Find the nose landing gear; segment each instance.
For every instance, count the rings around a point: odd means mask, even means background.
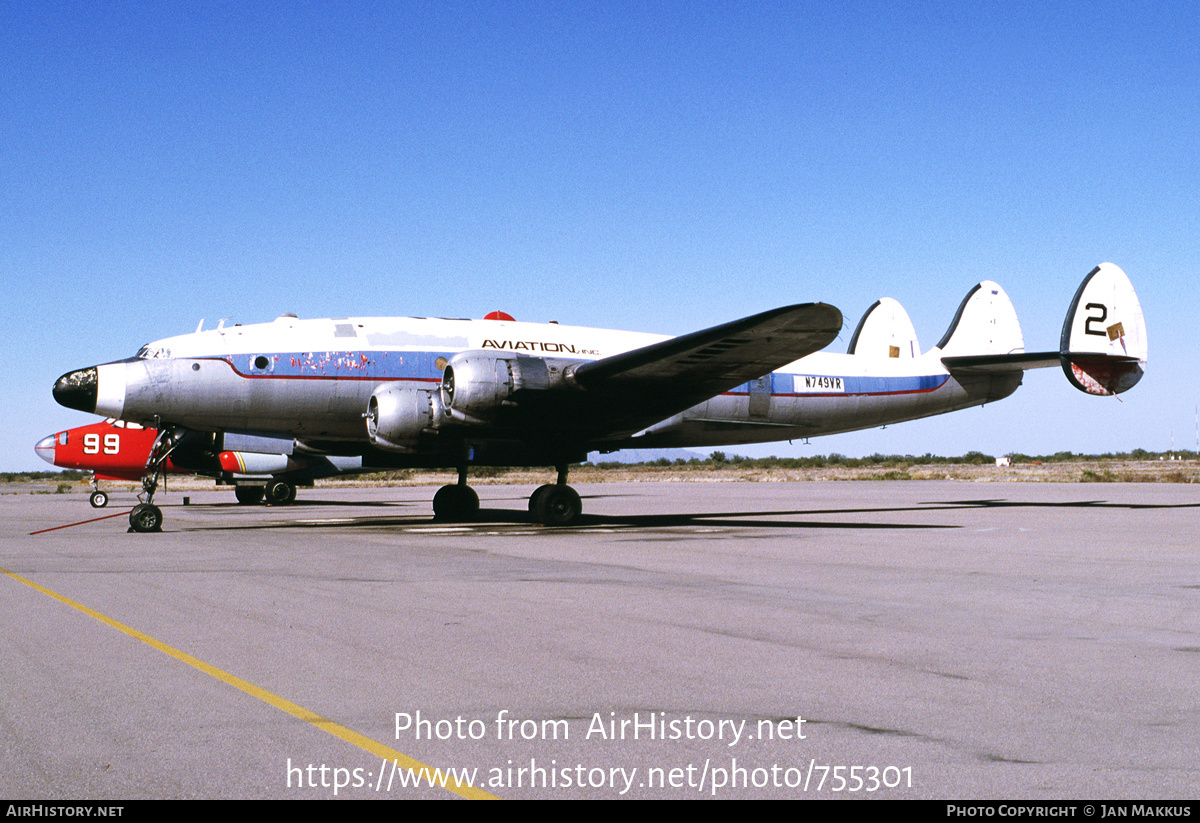
[[[161,531],[163,516],[161,509],[153,504],[153,497],[157,489],[159,476],[163,474],[163,469],[169,456],[180,440],[174,429],[164,429],[156,418],[154,427],[160,430],[151,449],[142,480],[142,485],[146,500],[136,505],[129,515],[130,531],[143,533]]]
[[[98,479],[93,473],[92,484],[92,492],[89,498],[90,505],[94,508],[102,508],[108,505],[109,499],[109,494],[98,489]]]

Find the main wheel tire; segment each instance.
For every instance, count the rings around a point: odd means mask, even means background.
[[[94,508],[103,508],[108,504],[109,498],[108,494],[102,491],[97,490],[92,493],[89,499],[90,505]]]
[[[264,496],[265,490],[263,486],[235,486],[235,496],[239,504],[246,505],[253,505],[261,502]]]
[[[433,500],[434,517],[435,521],[450,522],[460,522],[473,520],[479,512],[479,499],[477,493],[470,486],[453,484],[440,487]]]
[[[147,503],[140,503],[130,512],[129,519],[131,529],[136,532],[144,533],[161,531],[163,516],[161,511],[157,506]]]
[[[551,485],[546,491],[539,495],[536,504],[535,517],[537,522],[550,526],[564,526],[569,525],[577,520],[582,511],[582,504],[580,496],[573,488],[567,485]]]
[[[265,491],[265,497],[267,505],[284,505],[295,499],[295,487],[284,481],[273,481],[267,484]]]
[[[528,503],[528,509],[536,522],[539,502],[546,492],[554,488],[554,484],[545,484],[537,488],[530,496]]]

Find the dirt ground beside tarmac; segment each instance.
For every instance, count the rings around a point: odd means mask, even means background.
[[[1068,483],[1120,482],[1133,483],[1200,483],[1200,462],[1188,460],[1162,461],[1103,460],[1036,463],[1021,463],[1005,467],[988,464],[955,464],[913,465],[901,459],[878,465],[854,467],[832,465],[818,468],[758,468],[750,466],[641,466],[602,468],[589,465],[571,467],[571,483],[680,482],[688,483],[830,481],[896,481],[949,480],[967,482],[1035,482]],[[455,481],[453,470],[399,470],[360,476],[317,480],[318,487],[437,486]],[[550,468],[524,468],[502,469],[482,467],[471,470],[470,485],[521,484],[536,485],[553,481],[554,473]],[[90,481],[63,482],[49,479],[0,483],[0,494],[79,493],[90,489]],[[213,488],[211,478],[168,476],[167,489],[180,491]],[[138,484],[103,480],[101,487],[110,490],[137,491]]]

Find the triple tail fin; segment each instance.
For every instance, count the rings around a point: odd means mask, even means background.
[[[851,340],[847,353],[853,355],[904,360],[915,359],[921,354],[915,330],[910,318],[900,303],[893,299],[885,297],[874,303],[862,317]]]
[[[1023,336],[1016,313],[1008,296],[998,284],[992,281],[983,281],[974,287],[963,300],[950,326],[937,347],[943,353],[943,362],[965,358],[1005,358],[1024,354]]]
[[[1126,274],[1114,264],[1103,263],[1088,274],[1076,293],[1063,328],[1060,344],[1062,368],[1069,381],[1079,390],[1096,395],[1115,395],[1131,389],[1143,376],[1147,360],[1147,338],[1144,317],[1137,296]]]
[[[1057,352],[1024,352],[1016,317],[1006,296],[990,332],[984,320],[983,303],[975,299],[978,293],[996,285],[982,282],[964,301],[950,329],[939,345],[943,352],[942,363],[953,372],[1007,372],[1060,365],[1072,385],[1089,394],[1105,396],[1119,394],[1133,387],[1144,374],[1147,352],[1145,322],[1137,296],[1126,274],[1114,264],[1104,262],[1087,275],[1077,291],[1068,311]]]

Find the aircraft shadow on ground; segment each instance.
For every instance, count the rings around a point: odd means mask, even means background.
[[[930,501],[922,505],[935,506],[939,509],[972,508],[1058,508],[1127,509],[1131,510],[1148,509],[1183,509],[1200,507],[1200,502],[1190,503],[1157,504],[1151,503],[1115,503],[1102,500],[1082,501],[1012,501],[1000,499],[982,499],[978,500],[954,501]]]
[[[819,529],[878,530],[921,529],[956,529],[964,526],[947,523],[911,523],[841,520],[798,520],[793,518],[818,516],[875,515],[1001,508],[1127,509],[1171,509],[1200,507],[1200,502],[1177,504],[1115,503],[1102,500],[1076,501],[1017,501],[1002,499],[979,499],[955,501],[927,501],[911,506],[820,509],[812,508],[739,511],[637,514],[582,514],[574,525],[563,527],[535,526],[548,532],[568,532],[586,529],[632,530],[662,528]],[[340,518],[336,521],[282,521],[196,526],[185,530],[391,528],[439,528],[468,530],[502,526],[535,527],[527,511],[513,508],[482,508],[475,520],[468,522],[436,521],[425,513]],[[269,509],[280,512],[298,508],[403,508],[408,505],[421,506],[425,504],[394,501],[368,501],[360,502],[308,500]],[[591,495],[584,499],[594,499],[611,495]]]
[[[950,524],[869,523],[848,521],[814,521],[755,519],[755,515],[741,512],[633,515],[582,515],[571,526],[553,527],[533,523],[528,513],[515,510],[481,509],[477,518],[468,522],[437,521],[432,518],[401,515],[390,517],[357,517],[340,519],[336,522],[302,521],[193,526],[179,529],[183,531],[283,529],[410,528],[418,527],[428,529],[438,528],[468,530],[515,526],[565,533],[590,529],[629,530],[672,528],[809,529],[952,529],[962,527]],[[774,517],[803,513],[785,512],[759,513]]]

